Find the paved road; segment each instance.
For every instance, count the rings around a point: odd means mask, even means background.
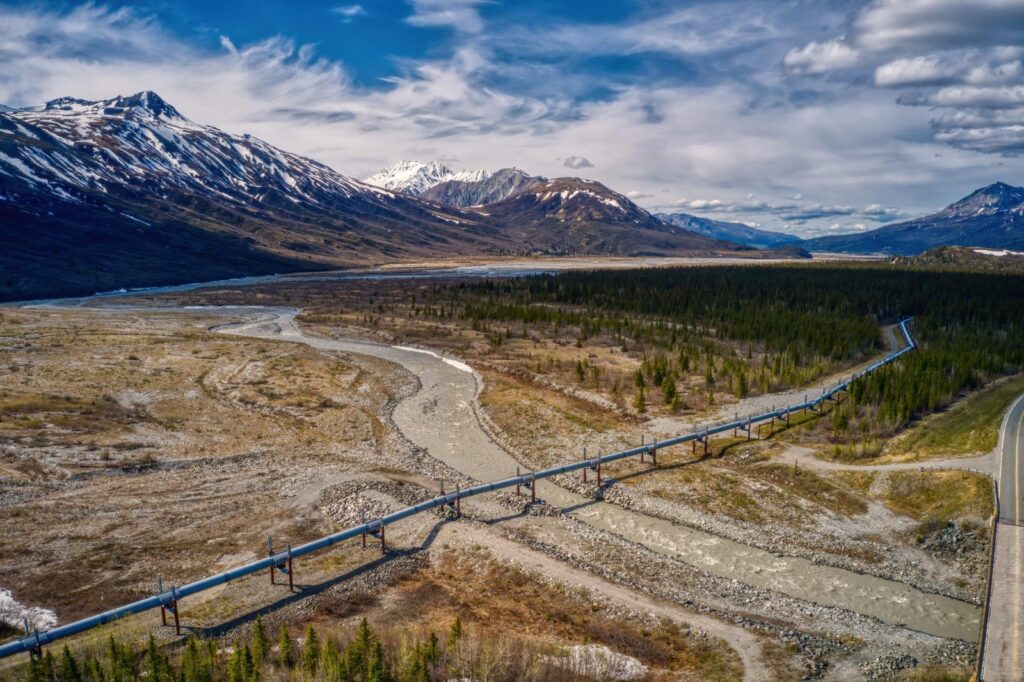
[[[1001,457],[999,480],[1000,499],[999,520],[996,531],[992,586],[987,629],[987,638],[983,656],[982,679],[988,682],[1016,682],[1024,679],[1024,591],[1022,568],[1024,556],[1024,496],[1024,399],[1024,395],[1011,406],[1004,419],[1000,436],[999,450]]]

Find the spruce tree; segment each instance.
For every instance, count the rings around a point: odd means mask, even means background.
[[[62,651],[61,662],[58,678],[59,682],[81,682],[82,678],[79,669],[77,661],[67,645],[65,644]]]
[[[270,651],[270,641],[263,622],[261,616],[257,616],[254,626],[251,641],[251,649],[254,661],[257,667],[260,667]]]
[[[317,669],[317,665],[320,653],[320,641],[312,625],[308,625],[306,629],[302,652],[302,667],[307,673],[311,675],[315,673]]]
[[[280,631],[278,646],[278,664],[283,668],[290,669],[294,666],[295,660],[294,643],[287,630],[286,626],[282,624]]]

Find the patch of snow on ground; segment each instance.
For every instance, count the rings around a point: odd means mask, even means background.
[[[27,607],[16,601],[9,590],[0,588],[0,621],[14,628],[22,629],[26,618],[31,629],[43,631],[53,628],[57,623],[57,617],[54,611],[39,607]]]
[[[413,352],[429,355],[441,360],[445,363],[462,371],[473,373],[473,369],[468,365],[460,361],[444,357],[435,352],[429,350],[405,346],[396,345],[392,347],[398,350]]]
[[[1020,256],[1024,256],[1024,252],[1019,252],[1006,250],[973,249],[974,252],[979,254],[997,257],[1001,257],[1009,255]]]
[[[565,656],[556,656],[546,657],[549,662],[564,668],[577,675],[592,679],[626,681],[643,679],[647,674],[647,668],[638,659],[614,651],[602,645],[589,644],[587,645],[578,645],[567,648]]]

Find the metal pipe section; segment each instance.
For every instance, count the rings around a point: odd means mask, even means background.
[[[448,493],[397,511],[379,519],[344,530],[270,556],[158,594],[43,632],[38,632],[0,646],[0,658],[35,650],[44,645],[128,616],[152,609],[179,603],[181,599],[248,575],[258,573],[296,558],[324,549],[341,542],[368,533],[382,532],[384,527],[414,515],[440,507],[456,504],[458,500],[520,485],[530,486],[532,482],[640,455],[649,451],[693,441],[703,441],[713,435],[737,428],[745,428],[753,423],[786,416],[804,409],[812,409],[849,387],[853,381],[894,361],[917,346],[907,326],[912,319],[908,317],[898,322],[906,347],[893,352],[830,389],[822,391],[821,395],[802,403],[712,426],[706,426],[701,430],[595,458],[587,459]]]

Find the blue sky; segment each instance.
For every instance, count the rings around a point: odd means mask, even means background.
[[[456,168],[516,166],[544,176],[581,175],[604,182],[650,209],[684,211],[805,234],[855,231],[938,208],[995,179],[1024,186],[1024,4],[1018,0],[722,0],[711,2],[504,0],[373,0],[330,2],[156,0],[128,3],[0,2],[0,103],[21,107],[65,95],[96,99],[152,88],[192,119],[238,133],[246,132],[327,163],[342,173],[363,177],[400,159],[441,160]]]

